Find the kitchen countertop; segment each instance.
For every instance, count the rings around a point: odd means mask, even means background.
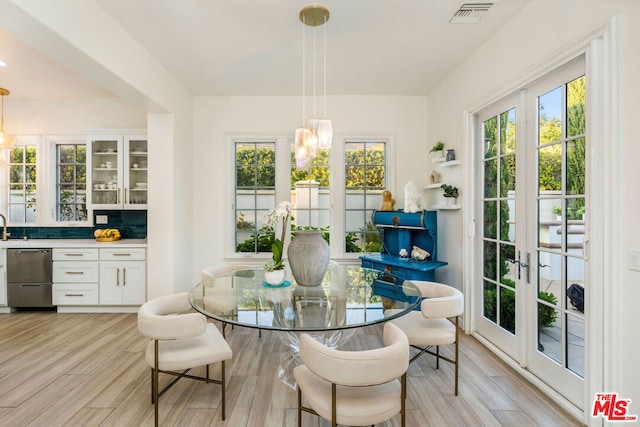
[[[94,239],[30,239],[26,241],[19,239],[12,239],[5,241],[0,241],[0,248],[55,248],[78,247],[98,248],[115,247],[146,247],[147,243],[146,239],[123,239],[112,242],[98,242]]]

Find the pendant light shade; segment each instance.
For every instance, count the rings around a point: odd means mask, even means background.
[[[314,157],[318,155],[321,149],[325,150],[330,149],[333,135],[332,123],[326,116],[326,27],[325,25],[323,43],[324,47],[323,54],[324,58],[323,63],[324,67],[323,78],[323,100],[324,106],[323,119],[317,119],[316,114],[316,77],[315,66],[316,60],[315,56],[316,50],[315,46],[316,38],[314,32],[313,41],[313,78],[313,117],[306,121],[306,127],[296,130],[295,148],[296,164],[297,169],[309,168]],[[302,41],[303,45],[302,54],[303,58],[302,71],[302,100],[303,124],[306,119],[305,115],[306,79],[305,47],[306,43],[305,36],[305,26],[315,27],[324,25],[329,19],[329,10],[321,5],[314,4],[305,7],[300,12],[300,19],[303,25]],[[302,132],[305,128],[309,132]]]
[[[332,124],[331,120],[327,119],[322,119],[324,120],[319,120],[318,131],[317,129],[319,149],[329,149],[331,148],[333,133]]]
[[[295,132],[295,144],[294,148],[296,164],[296,169],[305,169],[310,167],[311,165],[312,158],[309,153],[308,146],[308,139],[310,139],[311,130],[304,128],[298,128]]]
[[[15,143],[17,138],[15,136],[4,131],[4,96],[10,93],[6,88],[0,88],[0,93],[2,101],[2,106],[0,118],[0,148],[11,148]]]

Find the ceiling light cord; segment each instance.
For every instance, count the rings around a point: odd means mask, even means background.
[[[316,71],[316,54],[317,56],[316,49],[316,29],[314,26],[313,31],[313,62],[312,60],[313,73],[313,118],[317,118],[316,111],[316,78],[317,80]]]
[[[305,29],[306,25],[305,18],[303,15],[302,36],[302,127],[305,127],[306,123],[306,104],[305,100],[306,86],[306,68],[305,64],[306,60],[306,51],[305,42],[306,38],[305,37],[306,33]]]
[[[324,80],[324,101],[323,116],[326,120],[327,116],[327,51],[326,26],[327,18],[325,14],[324,17],[324,55],[324,68],[323,72]]]

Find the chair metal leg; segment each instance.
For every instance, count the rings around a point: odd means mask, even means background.
[[[337,427],[337,405],[336,400],[337,400],[336,396],[337,392],[337,387],[335,383],[332,383],[332,427]]]
[[[159,424],[159,376],[159,344],[158,340],[154,340],[154,368],[153,383],[152,387],[154,391],[153,402],[154,400],[154,425],[157,427]]]
[[[151,373],[150,380],[151,392],[150,397],[152,405],[154,402],[154,379],[154,367],[150,368],[150,375]]]
[[[439,351],[439,346],[436,346],[436,369],[439,369],[439,362],[440,358]]]
[[[224,422],[225,419],[226,396],[225,390],[226,391],[225,365],[225,363],[224,359],[221,363],[221,398],[222,412],[221,417]],[[207,369],[208,371],[208,367],[207,365]],[[208,374],[207,377],[208,379]]]
[[[406,423],[406,392],[407,380],[407,376],[406,372],[402,375],[401,380],[401,427],[405,427]]]
[[[297,411],[298,423],[298,427],[302,426],[301,420],[302,410],[301,408],[302,404],[302,394],[301,390],[299,386],[297,386],[297,396],[298,400]]]
[[[457,397],[458,393],[458,381],[459,359],[459,331],[458,324],[459,316],[456,316],[455,321],[455,329],[456,327],[455,336],[455,394]]]

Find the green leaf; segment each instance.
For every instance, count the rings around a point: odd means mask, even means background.
[[[281,263],[282,261],[283,246],[282,242],[278,239],[275,239],[272,245],[273,260],[277,263]]]

